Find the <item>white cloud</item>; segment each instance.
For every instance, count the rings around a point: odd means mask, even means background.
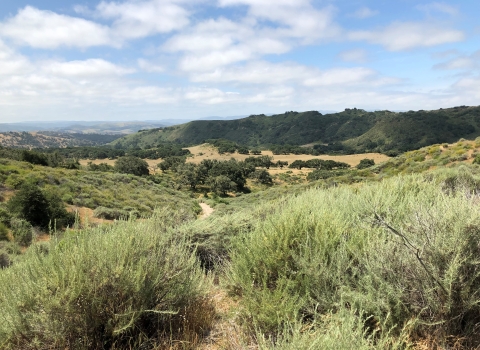
[[[17,111],[32,108],[33,113],[37,113],[47,106],[63,106],[64,108],[74,106],[90,106],[96,104],[153,104],[171,104],[178,101],[180,94],[172,90],[155,86],[149,86],[137,81],[131,81],[125,76],[136,71],[132,68],[123,67],[102,59],[94,59],[67,61],[46,60],[32,61],[20,55],[0,41],[0,94],[0,106],[16,106]]]
[[[460,57],[448,61],[443,63],[438,64],[434,66],[435,69],[446,70],[463,70],[470,69],[474,68],[477,64],[474,60],[468,57]]]
[[[454,88],[466,91],[476,91],[477,96],[480,96],[480,77],[476,76],[478,77],[473,77],[463,78],[458,81],[454,84]]]
[[[441,56],[441,55],[437,58],[445,58],[449,57],[454,56],[454,57],[447,61],[434,65],[434,69],[445,70],[462,70],[471,71],[480,68],[480,49],[470,55],[461,54],[457,52],[453,52],[449,55]]]
[[[272,63],[264,61],[252,62],[242,66],[219,68],[211,72],[192,74],[190,78],[192,82],[215,83],[232,83],[241,86],[249,85],[274,86],[288,84],[302,86],[341,86],[345,87],[355,85],[367,84],[373,86],[392,84],[398,82],[396,80],[379,76],[379,74],[373,70],[361,67],[347,68],[335,68],[323,70],[294,63]]]
[[[174,36],[163,46],[164,50],[171,52],[184,52],[185,56],[180,59],[179,68],[185,71],[204,71],[213,70],[220,67],[234,63],[253,59],[266,54],[279,54],[287,52],[291,47],[287,44],[274,38],[269,37],[266,32],[257,31],[247,23],[238,23],[222,18],[215,20],[210,20],[200,23],[192,29],[189,33],[181,34]]]
[[[47,74],[51,74],[55,76],[78,78],[98,77],[109,76],[120,76],[133,73],[136,71],[128,68],[124,68],[102,59],[87,59],[89,60],[80,61],[58,62],[53,61],[42,64],[42,70]]]
[[[362,7],[350,15],[350,17],[352,17],[360,19],[365,19],[376,15],[380,12],[371,9],[367,7]]]
[[[243,5],[248,7],[248,16],[236,22],[227,18],[209,19],[199,23],[186,32],[173,36],[163,45],[163,49],[169,52],[180,52],[184,54],[179,61],[179,68],[184,71],[191,72],[199,72],[212,71],[218,68],[240,62],[256,60],[265,55],[274,54],[282,54],[291,50],[293,46],[307,44],[320,39],[332,39],[338,36],[341,30],[333,21],[333,8],[329,7],[319,10],[315,9],[307,0],[296,1],[284,0],[277,1],[257,0],[219,0],[219,6],[226,7]]]
[[[74,11],[79,14],[89,16],[93,16],[94,14],[94,13],[88,6],[82,5],[74,5],[73,8]]]
[[[130,0],[125,2],[107,2],[103,1],[96,7],[96,13],[101,17],[114,20],[112,29],[116,35],[127,39],[144,37],[161,33],[166,33],[180,29],[189,24],[189,13],[183,8],[172,1],[162,0],[134,1]]]
[[[459,12],[457,8],[445,3],[441,2],[432,2],[432,3],[421,5],[417,5],[416,7],[417,9],[425,12],[430,15],[433,13],[438,12],[446,14],[451,16],[455,16],[459,14]]]
[[[407,50],[419,47],[429,47],[448,43],[457,42],[464,40],[465,36],[463,32],[458,30],[446,28],[438,24],[423,22],[396,22],[383,29],[372,31],[358,31],[349,33],[350,40],[364,40],[373,44],[380,44],[390,51],[398,51]]]
[[[319,10],[313,7],[308,0],[280,0],[276,1],[272,0],[219,0],[219,5],[225,7],[231,6],[246,5],[249,7],[248,16],[252,18],[271,21],[281,26],[278,30],[278,34],[287,37],[300,39],[307,42],[319,39],[331,39],[337,37],[340,33],[340,28],[333,20],[334,7],[329,6]]]
[[[20,74],[31,71],[33,68],[29,61],[25,57],[20,55],[16,53],[10,48],[6,46],[4,42],[0,41],[0,75],[4,76],[7,75],[13,75]]]
[[[448,58],[453,56],[457,56],[459,55],[459,51],[455,49],[448,49],[450,50],[446,50],[439,52],[434,53],[430,56],[435,59],[443,59]]]
[[[122,88],[114,91],[112,95],[113,99],[125,105],[130,105],[133,103],[142,105],[146,103],[155,105],[176,104],[181,100],[181,94],[180,92],[170,88],[164,88],[156,86],[142,86],[134,87],[122,86]]]
[[[341,52],[338,56],[340,59],[346,62],[351,62],[362,63],[366,61],[368,56],[368,54],[366,50],[362,49],[351,49],[353,50],[349,50]]]
[[[137,62],[140,69],[146,72],[157,73],[164,72],[165,70],[166,69],[162,66],[148,61],[144,59],[138,59],[138,61]]]
[[[225,92],[216,88],[192,88],[185,92],[184,98],[186,99],[194,101],[198,103],[207,104],[218,104],[223,103],[232,102],[238,99],[239,93]]]
[[[199,55],[189,55],[181,59],[179,67],[184,71],[190,72],[201,71],[207,71],[230,64],[251,59],[253,55],[251,51],[248,47],[233,47],[223,51],[216,51]]]
[[[225,18],[221,18],[217,20],[210,19],[198,24],[188,32],[173,36],[163,47],[168,51],[174,52],[176,51],[197,52],[219,50],[227,49],[241,41],[251,37],[255,34],[254,30],[247,25],[234,22]]]
[[[17,15],[8,19],[3,23],[0,24],[0,36],[7,37],[22,45],[28,45],[35,48],[52,49],[62,46],[84,48],[92,46],[109,45],[114,46],[119,44],[110,35],[109,28],[84,19],[59,14],[49,11],[44,11],[28,6],[19,11]]]
[[[195,82],[207,82],[222,83],[229,82],[245,84],[262,84],[269,85],[282,84],[287,82],[303,80],[318,72],[314,69],[301,65],[290,63],[273,64],[268,62],[263,61],[261,62],[253,62],[243,66],[221,68],[217,68],[212,72],[192,74],[191,80]]]
[[[18,44],[44,49],[55,49],[62,46],[69,47],[85,48],[95,46],[109,46],[120,47],[125,40],[139,38],[162,33],[166,33],[183,28],[189,24],[189,13],[182,7],[171,0],[155,0],[141,1],[131,0],[124,2],[101,2],[93,11],[84,6],[78,5],[73,8],[76,12],[83,15],[97,17],[113,21],[111,26],[104,25],[78,17],[74,17],[43,10],[28,6],[22,9],[14,16],[0,24],[0,37],[10,38]]]
[[[370,69],[361,67],[355,68],[336,68],[332,69],[322,72],[317,76],[312,77],[305,80],[304,84],[307,86],[332,86],[336,85],[345,87],[345,86],[368,83],[373,83],[373,80],[376,78],[377,74],[376,72]]]
[[[457,42],[464,39],[464,33],[451,27],[449,23],[436,22],[430,19],[424,22],[395,22],[385,27],[347,33],[335,23],[335,7],[319,7],[310,0],[211,0],[208,5],[219,4],[221,13],[229,17],[209,18],[205,11],[193,16],[191,0],[108,0],[91,9],[76,5],[78,17],[63,15],[26,6],[15,15],[0,22],[0,59],[0,104],[3,114],[8,106],[14,116],[29,108],[37,115],[46,115],[49,108],[56,116],[74,106],[80,111],[88,109],[95,113],[84,113],[90,118],[96,118],[110,111],[143,111],[145,117],[165,113],[178,116],[187,113],[194,115],[228,115],[252,112],[275,112],[280,110],[342,109],[347,106],[364,108],[415,109],[473,103],[478,104],[480,86],[479,69],[480,53],[467,55],[455,50],[432,55],[437,69],[462,70],[462,78],[452,74],[445,81],[459,80],[451,86],[436,87],[430,91],[414,87],[365,67],[344,68],[331,66],[324,69],[292,62],[271,63],[267,55],[281,55],[301,45],[345,39],[358,40],[380,45],[393,52]],[[41,60],[29,59],[6,45],[15,43],[45,49],[70,47],[82,49],[93,46],[124,46],[125,51],[115,51],[132,60],[132,66],[123,66],[107,60],[113,51],[106,49],[89,59],[87,50],[81,55],[87,58],[69,60],[59,58],[62,52],[40,53]],[[128,76],[136,71],[169,74],[162,62],[177,63],[182,75],[179,83],[154,83],[140,80],[141,75]],[[367,50],[356,48],[339,53],[338,58],[347,62],[363,63],[367,58]],[[454,11],[443,3],[431,3],[417,8],[428,13],[453,15]],[[157,35],[166,33],[148,42],[140,41],[133,47],[123,45],[127,40]],[[356,18],[366,18],[378,13],[366,7],[355,12]],[[154,47],[157,55],[159,44],[163,56],[155,58],[146,53],[145,47]]]

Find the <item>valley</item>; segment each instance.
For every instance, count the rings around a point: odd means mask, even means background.
[[[121,149],[118,145],[153,132],[141,131],[101,146],[22,149],[4,147],[0,149],[0,316],[0,340],[4,349],[33,349],[32,344],[42,344],[43,348],[175,349],[226,350],[253,349],[377,349],[474,348],[480,345],[476,326],[480,325],[477,291],[480,286],[478,267],[480,168],[480,137],[448,139],[394,155],[387,151],[358,153],[315,148],[321,141],[296,145],[262,143],[252,146],[223,138],[191,145],[150,139]]]

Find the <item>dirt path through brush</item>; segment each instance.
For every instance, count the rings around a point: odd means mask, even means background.
[[[199,218],[201,219],[205,219],[211,215],[214,211],[214,210],[212,207],[205,203],[200,203],[201,209],[202,207],[202,212]]]

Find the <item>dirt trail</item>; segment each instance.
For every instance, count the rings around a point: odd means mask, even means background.
[[[201,209],[202,207],[202,212],[199,218],[200,219],[205,219],[211,215],[214,211],[214,210],[212,207],[205,203],[200,203]]]
[[[214,286],[211,292],[212,301],[215,308],[216,316],[211,329],[207,337],[202,340],[198,348],[200,350],[204,350],[247,349],[255,349],[246,346],[249,342],[239,324],[237,323],[236,318],[238,306],[238,302],[227,296],[226,292],[217,286]]]
[[[113,223],[114,221],[115,220],[110,220],[98,218],[97,219],[94,215],[94,210],[91,209],[86,207],[79,207],[72,205],[67,205],[67,211],[72,212],[78,212],[79,217],[80,219],[80,223],[83,225],[87,225],[91,224],[96,225],[106,223]]]

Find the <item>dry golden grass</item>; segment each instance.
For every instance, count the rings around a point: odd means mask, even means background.
[[[286,155],[275,155],[270,151],[262,151],[262,155],[274,156],[274,161],[287,161],[289,164],[295,160],[304,160],[315,159],[332,160],[346,163],[352,166],[358,165],[362,159],[368,158],[374,160],[376,164],[386,161],[391,158],[381,153],[371,153],[347,155],[332,156],[324,155],[317,156],[307,155],[296,155],[292,154]],[[187,161],[198,164],[205,159],[228,160],[232,158],[239,160],[244,160],[252,155],[245,155],[236,153],[232,154],[219,154],[215,148],[208,144],[203,144],[201,145],[187,148],[193,155],[193,157],[188,158]]]
[[[386,161],[391,158],[381,153],[371,153],[333,156],[325,155],[316,156],[308,155],[296,155],[292,154],[286,155],[275,155],[270,151],[262,151],[261,155],[273,156],[273,161],[285,161],[291,163],[296,160],[306,160],[315,159],[332,160],[349,164],[353,167],[359,164],[361,160],[366,158],[373,159],[376,164]],[[245,155],[236,153],[230,154],[219,154],[216,148],[208,144],[203,144],[196,146],[187,148],[193,156],[187,158],[187,162],[198,164],[207,159],[223,161],[229,160],[233,158],[240,161],[244,160],[253,155]],[[292,171],[292,175],[307,174],[313,170],[305,168],[301,170],[285,167],[282,169],[272,168],[268,170],[271,175],[282,173],[288,171]],[[115,164],[115,160],[103,159],[91,160],[83,159],[79,161],[82,166],[86,166],[90,162],[96,164],[105,163],[112,166]],[[156,166],[163,160],[159,159],[157,160],[145,159],[149,166],[151,175],[160,171]]]
[[[284,169],[278,168],[273,168],[267,169],[271,176],[276,175],[282,173],[289,172],[290,175],[295,176],[305,176],[309,173],[316,169],[306,168],[302,168],[302,170],[296,169],[291,169],[287,167],[282,168]]]

